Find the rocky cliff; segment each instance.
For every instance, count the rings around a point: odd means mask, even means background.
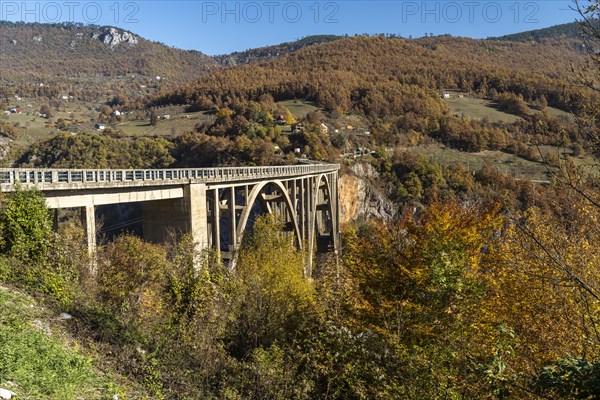
[[[104,44],[108,46],[112,49],[119,45],[124,44],[131,46],[139,43],[139,40],[136,36],[129,32],[120,30],[112,27],[105,27],[101,28],[103,31],[101,34],[95,33],[93,37],[98,39]]]
[[[397,210],[393,203],[371,182],[380,177],[377,172],[370,164],[366,164],[359,163],[352,166],[350,172],[340,176],[339,183],[339,193],[340,223],[342,224],[362,219],[372,218],[391,219],[395,214]]]

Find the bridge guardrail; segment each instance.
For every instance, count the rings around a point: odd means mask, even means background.
[[[0,184],[7,185],[13,185],[18,183],[27,184],[58,184],[81,183],[139,182],[150,181],[160,182],[173,181],[205,180],[206,182],[228,180],[234,181],[252,178],[270,178],[319,173],[333,172],[339,169],[339,164],[307,164],[303,165],[259,167],[190,168],[180,169],[44,169],[6,168],[0,169]]]

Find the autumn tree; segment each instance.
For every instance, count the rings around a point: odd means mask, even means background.
[[[588,87],[600,93],[600,53],[597,52],[600,47],[600,2],[597,0],[574,0],[574,9],[577,11],[581,18],[579,22],[580,29],[586,40],[586,49],[588,53],[588,59],[583,71],[578,71],[578,79]],[[593,139],[595,155],[600,155],[600,115],[597,107],[586,110],[586,119],[580,121],[581,129]]]
[[[149,120],[150,125],[154,126],[155,125],[158,123],[158,117],[157,113],[153,108],[150,112],[150,122]]]
[[[481,388],[476,380],[469,383],[468,374],[464,374],[469,364],[469,357],[482,358],[494,337],[492,324],[479,316],[479,303],[485,295],[485,274],[494,263],[497,245],[495,235],[503,220],[497,215],[497,208],[478,207],[464,208],[454,203],[447,205],[433,204],[422,214],[414,216],[407,210],[401,220],[394,224],[370,223],[359,231],[350,231],[346,238],[346,263],[351,275],[358,285],[360,300],[354,312],[363,329],[368,328],[381,335],[406,357],[402,377],[406,397],[415,398],[419,396],[437,397],[450,396],[465,391],[476,397]]]
[[[53,114],[52,110],[48,104],[43,104],[40,108],[39,113],[46,118],[50,118],[54,115]]]
[[[236,270],[240,280],[239,309],[240,313],[231,333],[232,352],[241,357],[260,347],[267,348],[275,342],[284,343],[290,339],[301,325],[306,313],[310,313],[314,306],[314,289],[303,273],[302,255],[295,247],[292,237],[283,232],[282,225],[272,216],[268,215],[256,220],[253,231],[238,255]]]

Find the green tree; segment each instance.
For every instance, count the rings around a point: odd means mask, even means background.
[[[42,193],[34,189],[27,189],[17,188],[16,191],[6,196],[0,207],[0,251],[23,260],[39,260],[45,256],[52,239],[52,221],[50,213],[46,206]]]
[[[40,108],[39,113],[41,114],[46,118],[50,118],[54,115],[53,114],[52,110],[48,104],[43,104]]]
[[[155,110],[154,109],[150,111],[150,125],[154,126],[155,125],[158,123],[158,116]]]

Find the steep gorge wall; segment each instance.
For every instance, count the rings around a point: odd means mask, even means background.
[[[379,190],[372,183],[374,180],[379,179],[379,175],[375,169],[369,164],[355,164],[351,167],[350,172],[341,175],[339,181],[339,193],[340,223],[344,224],[349,222],[363,219],[378,218],[386,220],[392,218],[396,212],[396,208],[392,202]]]

